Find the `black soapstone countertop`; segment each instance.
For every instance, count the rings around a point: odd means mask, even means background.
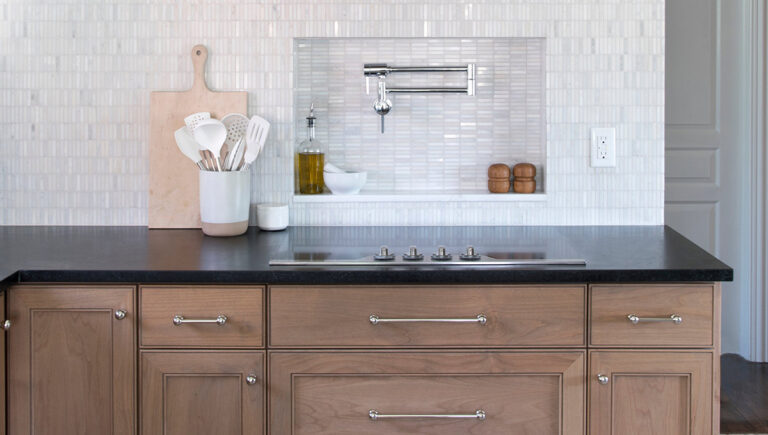
[[[244,236],[229,238],[206,237],[198,230],[149,230],[144,227],[90,227],[0,226],[0,282],[6,284],[18,282],[243,283],[276,284],[365,284],[535,283],[726,281],[734,279],[731,268],[667,226],[485,227],[293,227],[281,232],[262,232],[252,226]],[[517,257],[586,259],[586,266],[558,266],[474,268],[334,267],[269,267],[269,259],[314,259],[327,258],[352,259],[377,253],[381,245],[387,245],[391,252],[401,254],[414,244],[427,256],[441,244],[456,254],[472,244],[478,253],[493,256],[513,255]]]

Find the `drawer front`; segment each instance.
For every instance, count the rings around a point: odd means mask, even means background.
[[[551,353],[541,352],[426,353],[408,352],[349,352],[331,353],[274,351],[270,353],[270,432],[278,434],[317,435],[356,434],[360,435],[425,434],[508,434],[513,427],[515,434],[583,434],[585,426],[585,400],[584,353],[579,351]]]
[[[264,287],[214,286],[142,286],[140,290],[140,344],[145,347],[208,347],[219,348],[264,347]]]
[[[716,313],[716,304],[719,299],[719,289],[713,284],[675,285],[658,284],[660,285],[595,285],[590,287],[590,342],[591,346],[703,347],[714,346],[713,324]]]
[[[270,288],[270,347],[376,347],[399,346],[405,347],[434,346],[454,347],[585,346],[585,286],[448,286],[398,287],[394,286],[346,287],[278,286]]]

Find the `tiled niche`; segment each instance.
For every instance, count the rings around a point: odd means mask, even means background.
[[[453,201],[457,199],[487,201],[544,200],[546,171],[545,68],[545,38],[300,38],[294,40],[294,125],[297,142],[306,136],[306,117],[310,104],[315,103],[316,135],[327,147],[326,160],[344,169],[368,172],[368,181],[359,196],[296,195],[293,202],[358,201],[390,199],[402,201],[427,199]],[[372,79],[368,96],[362,66],[367,63],[385,63],[391,66],[449,66],[476,64],[476,94],[389,94],[394,107],[385,118],[385,133],[380,133],[380,116],[376,114],[372,106],[376,96],[376,78]],[[533,163],[537,168],[537,194],[490,194],[487,190],[487,167],[494,163],[505,163],[511,166],[521,162]],[[457,72],[439,73],[392,73],[386,78],[388,87],[462,87],[466,85],[466,74]]]

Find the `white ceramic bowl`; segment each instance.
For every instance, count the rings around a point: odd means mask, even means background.
[[[325,185],[330,189],[333,194],[342,195],[348,195],[357,194],[365,184],[367,180],[367,172],[349,173],[338,173],[324,172],[323,176]]]

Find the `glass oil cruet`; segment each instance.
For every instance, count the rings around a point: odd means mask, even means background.
[[[315,126],[314,105],[311,103],[309,114],[306,118],[307,122],[307,138],[299,144],[298,155],[298,170],[299,192],[302,194],[319,194],[323,192],[324,188],[324,184],[323,175],[325,148],[323,144],[315,138]]]

